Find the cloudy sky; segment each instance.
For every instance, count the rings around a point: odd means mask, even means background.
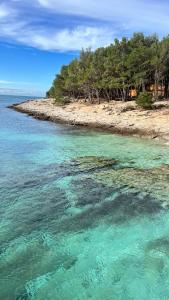
[[[115,37],[130,36],[134,32],[141,31],[147,34],[156,33],[161,37],[169,33],[169,1],[164,0],[90,0],[5,0],[0,0],[0,93],[8,93],[38,95],[43,94],[49,87],[54,76],[59,71],[61,64],[67,64],[73,57],[78,55],[80,48],[92,47],[94,49],[100,46],[105,46],[112,42]]]

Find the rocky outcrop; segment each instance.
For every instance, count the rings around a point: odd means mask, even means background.
[[[97,128],[110,131],[110,132],[128,135],[132,135],[144,137],[148,137],[154,139],[160,139],[169,140],[169,131],[168,127],[169,117],[169,106],[168,102],[161,102],[156,104],[156,108],[151,111],[145,111],[137,108],[134,102],[130,102],[126,103],[122,102],[116,102],[97,104],[89,104],[76,102],[65,106],[56,106],[51,98],[46,100],[27,101],[20,104],[15,104],[10,107],[16,110],[27,114],[41,120],[45,120],[55,122],[59,122],[74,125],[87,126],[93,128]]]

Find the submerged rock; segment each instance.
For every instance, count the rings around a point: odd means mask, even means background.
[[[160,167],[149,169],[139,169],[131,167],[121,168],[115,170],[111,169],[112,170],[102,171],[93,175],[96,181],[102,182],[108,186],[111,186],[115,184],[120,185],[118,186],[125,185],[129,187],[127,188],[132,188],[143,193],[151,194],[154,198],[158,199],[163,207],[167,207],[169,204],[169,166],[167,165],[161,165]]]
[[[24,292],[16,296],[15,300],[28,300],[29,298],[29,296],[25,290]]]
[[[34,188],[48,184],[52,183],[52,182],[65,177],[83,175],[87,174],[100,172],[102,170],[117,169],[119,162],[113,159],[111,159],[104,157],[88,156],[86,157],[79,157],[75,159],[69,160],[59,164],[50,164],[44,167],[38,168],[34,173],[34,179],[28,177],[26,179],[21,177],[19,181],[15,179],[10,184],[9,189],[14,188],[23,188],[25,189]]]
[[[98,202],[93,205],[87,206],[87,209],[84,207],[81,211],[74,215],[68,217],[60,222],[58,226],[57,230],[63,232],[80,232],[91,228],[96,227],[103,222],[103,223],[114,224],[124,224],[125,222],[129,222],[133,219],[142,216],[153,215],[159,213],[162,209],[160,203],[149,195],[143,195],[140,193],[136,193],[131,191],[125,192],[122,190],[113,197],[107,200],[105,199],[98,203]]]
[[[99,203],[105,199],[105,198],[109,197],[114,193],[118,191],[118,188],[114,187],[110,187],[100,182],[98,182],[91,178],[84,178],[80,179],[75,179],[71,181],[73,192],[75,193],[76,197],[76,206],[78,207],[82,207],[89,204],[95,205],[95,204]]]
[[[142,215],[153,215],[158,213],[163,209],[169,207],[169,165],[163,165],[157,168],[147,169],[134,168],[133,165],[129,167],[124,166],[121,162],[104,157],[86,156],[88,157],[79,157],[60,164],[49,165],[39,170],[41,176],[25,182],[23,186],[18,187],[19,193],[23,193],[22,187],[28,200],[34,197],[34,203],[28,202],[29,206],[29,214],[27,214],[27,205],[19,214],[19,207],[17,210],[19,216],[22,216],[21,222],[18,222],[19,227],[15,229],[16,234],[22,233],[22,227],[28,232],[36,230],[42,226],[47,227],[51,227],[53,232],[78,232],[96,226],[101,222],[118,223],[122,223]],[[61,188],[57,186],[58,180],[61,182]],[[21,228],[20,223],[24,224]]]
[[[151,241],[146,245],[145,250],[145,266],[148,270],[154,274],[157,273],[161,275],[163,274],[163,272],[167,269],[169,272],[169,241],[168,239],[164,237],[165,238],[160,238],[153,241]]]
[[[155,252],[155,251],[159,253],[164,254],[169,258],[169,239],[168,239],[164,237],[165,238],[160,238],[155,240],[148,243],[145,249],[145,252],[148,253]]]

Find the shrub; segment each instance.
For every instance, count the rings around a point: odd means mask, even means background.
[[[70,102],[69,98],[61,96],[59,96],[55,98],[55,104],[57,105],[61,105],[59,106],[63,105],[66,105],[70,103]]]
[[[136,100],[137,105],[140,107],[144,109],[152,109],[153,107],[153,98],[152,93],[148,92],[143,92],[141,93],[140,93]]]

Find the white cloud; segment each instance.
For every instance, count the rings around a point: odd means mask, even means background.
[[[0,5],[0,19],[1,19],[8,16],[10,14],[10,10],[11,9],[7,8],[7,6],[2,3]]]
[[[0,86],[0,94],[3,95],[20,95],[24,93],[24,91],[20,89],[12,88],[1,88]]]
[[[28,85],[33,83],[27,82],[15,81],[1,80],[0,78],[0,85],[8,85],[15,84],[22,85],[20,84],[24,85]]]
[[[40,6],[58,13],[75,15],[88,17],[111,22],[116,21],[120,23],[125,23],[136,29],[134,30],[148,29],[156,31],[163,30],[163,31],[168,30],[169,32],[169,20],[168,16],[169,12],[169,3],[161,1],[153,0],[120,0],[106,0],[102,1],[96,0],[47,0],[37,0]],[[168,28],[164,28],[165,25]]]
[[[152,33],[156,32],[163,36],[169,32],[169,3],[155,0],[148,1],[144,0],[90,0],[35,0],[31,2],[27,0],[23,1],[19,0],[9,0],[4,4],[0,4],[0,38],[8,41],[22,44],[44,50],[63,51],[76,51],[82,48],[91,47],[94,49],[100,46],[104,46],[112,42],[115,36],[129,35],[134,31],[143,31],[147,33]],[[76,21],[76,26],[74,23],[69,26],[70,16],[74,16],[72,21]],[[58,14],[62,15],[63,24],[59,21],[57,21]],[[67,27],[63,22],[66,21]],[[85,18],[80,18],[81,15]],[[89,18],[92,19],[92,24]],[[24,10],[26,4],[26,11]]]
[[[0,84],[9,84],[14,83],[12,81],[2,80],[0,80]]]
[[[0,86],[0,95],[8,95],[29,96],[31,97],[36,96],[43,97],[45,94],[46,93],[40,90],[34,89],[28,90],[16,88],[1,88]]]
[[[44,96],[45,94],[45,90],[41,88],[33,82],[16,81],[12,81],[0,79],[0,94],[3,95],[19,95],[36,96],[34,95],[40,96]]]
[[[107,45],[112,42],[115,36],[115,32],[107,27],[78,26],[73,29],[64,29],[56,30],[47,27],[45,28],[41,26],[33,26],[28,23],[24,21],[19,21],[14,18],[14,20],[10,22],[5,21],[1,23],[1,27],[0,36],[7,38],[13,41],[21,43],[25,45],[34,47],[39,49],[57,51],[76,51],[86,48],[91,47],[93,50],[99,46],[103,46]]]
[[[108,44],[113,41],[114,37],[114,32],[109,30],[108,28],[86,27],[78,27],[72,30],[66,29],[57,31],[51,34],[39,32],[38,31],[33,33],[28,31],[25,36],[24,33],[20,38],[19,36],[17,40],[25,44],[29,43],[33,46],[45,50],[73,51],[80,50],[84,47],[85,48],[90,47],[93,49],[97,48],[99,44],[99,46],[104,46]]]

